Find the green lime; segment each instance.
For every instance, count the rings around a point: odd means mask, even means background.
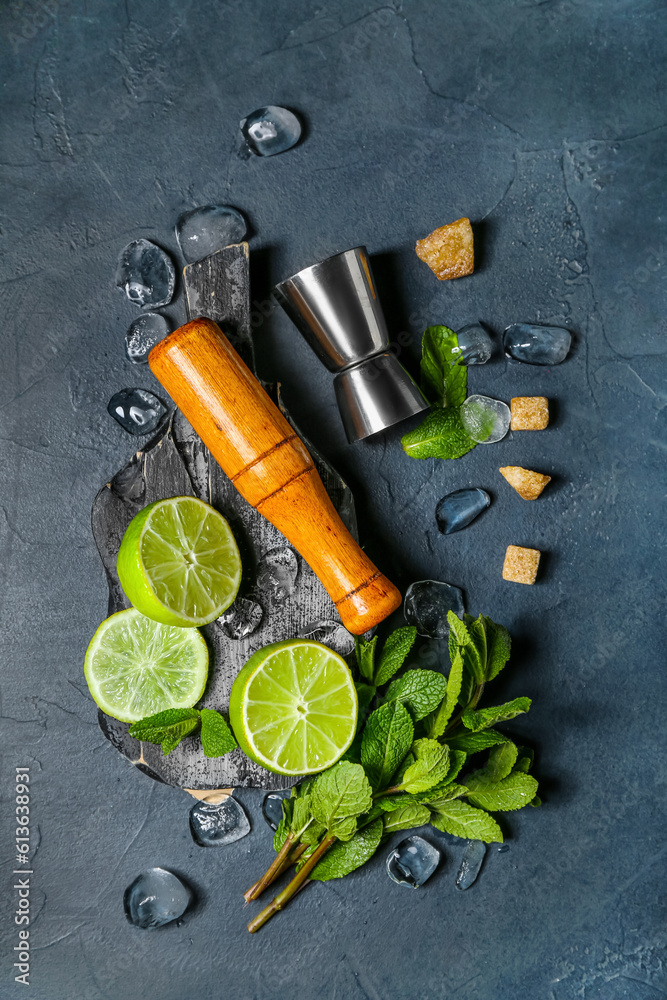
[[[147,617],[168,625],[186,627],[201,626],[218,618],[234,601],[241,581],[241,558],[231,529],[225,518],[210,506],[195,498],[175,497],[149,504],[132,519],[124,535],[117,558],[117,572],[124,591],[131,603]]]
[[[335,763],[349,747],[355,735],[358,705],[356,692],[350,671],[343,658],[322,644],[304,639],[297,639],[268,645],[254,653],[236,677],[232,687],[229,706],[230,722],[239,745],[248,757],[268,770],[285,775],[299,775],[321,771]]]
[[[208,669],[208,650],[205,640],[198,630],[163,625],[145,617],[137,609],[131,608],[117,613],[106,619],[97,630],[87,649],[84,670],[90,692],[97,705],[107,714],[121,721],[133,722],[170,708],[190,708],[201,698],[206,684]]]

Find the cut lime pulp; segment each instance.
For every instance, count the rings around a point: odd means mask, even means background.
[[[121,721],[133,722],[170,708],[190,708],[201,698],[206,684],[208,669],[208,651],[205,640],[198,630],[164,625],[147,618],[132,608],[112,615],[100,625],[87,649],[84,670],[91,696],[103,712]]]
[[[285,775],[299,775],[321,771],[335,763],[349,747],[355,735],[358,708],[356,691],[349,668],[341,656],[322,644],[304,639],[298,639],[268,645],[255,653],[238,674],[232,687],[229,710],[232,727],[239,744],[248,757],[268,770]]]

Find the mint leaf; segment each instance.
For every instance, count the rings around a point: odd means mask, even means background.
[[[435,394],[438,403],[444,407],[460,407],[467,395],[467,368],[461,363],[461,354],[456,333],[445,326],[433,326],[426,329],[422,341],[422,356],[420,365],[422,388]]]
[[[355,683],[358,701],[358,717],[362,723],[366,716],[370,706],[376,693],[376,688],[373,684],[359,683]]]
[[[457,799],[437,804],[431,803],[432,812],[431,824],[442,831],[461,838],[481,840],[487,843],[495,842],[502,843],[503,839],[502,831],[496,821],[486,812],[482,809],[478,809],[462,801]]]
[[[438,804],[452,800],[466,794],[468,790],[466,786],[455,783],[442,782],[426,792],[418,794],[415,798],[420,802],[427,803],[433,808],[437,808]]]
[[[515,765],[518,755],[518,749],[514,743],[509,740],[506,743],[497,745],[491,749],[488,760],[483,770],[491,780],[501,780],[509,775]]]
[[[130,736],[142,741],[160,745],[166,757],[178,744],[181,740],[196,728],[200,720],[200,713],[196,709],[186,708],[176,708],[163,711],[133,723],[128,730]]]
[[[341,761],[318,775],[310,789],[311,808],[314,819],[324,827],[328,833],[343,841],[348,840],[354,835],[357,826],[356,818],[371,809],[372,797],[370,784],[361,765],[345,761]]]
[[[449,770],[449,751],[448,747],[428,738],[416,740],[412,745],[411,750],[415,757],[414,763],[410,765],[403,776],[401,787],[409,793],[425,792],[446,778]]]
[[[380,790],[386,786],[408,752],[413,741],[414,729],[409,713],[399,701],[394,702],[382,706],[371,714],[364,730],[361,748],[361,762],[375,791]]]
[[[506,737],[500,733],[492,729],[486,730],[474,733],[464,733],[458,736],[448,738],[447,741],[449,748],[462,751],[469,755],[479,752],[495,745],[501,744],[507,741]]]
[[[518,754],[518,760],[514,769],[516,771],[520,771],[527,774],[529,772],[534,760],[534,752],[526,747],[520,747]]]
[[[489,617],[485,617],[487,640],[487,658],[486,679],[491,680],[497,676],[509,659],[511,650],[511,636],[506,628],[493,622]]]
[[[385,697],[385,704],[398,699],[408,710],[414,722],[420,720],[436,709],[444,697],[447,687],[447,680],[443,675],[436,671],[424,669],[414,669],[406,671],[400,678],[395,680],[390,684]]]
[[[343,877],[364,864],[373,856],[381,840],[383,829],[382,819],[379,819],[357,831],[351,839],[346,842],[337,842],[327,852],[310,874],[310,879],[324,881]]]
[[[519,772],[511,774],[503,779],[495,782],[483,771],[478,771],[466,778],[466,785],[468,789],[468,797],[471,802],[487,810],[509,811],[519,809],[531,802],[537,793],[538,783],[532,776]]]
[[[452,663],[446,687],[446,695],[439,708],[430,715],[425,724],[426,731],[430,737],[435,738],[441,737],[444,733],[457,704],[460,695],[463,677],[463,660],[458,648],[452,659]]]
[[[450,749],[449,758],[449,768],[445,777],[429,790],[429,794],[434,791],[442,790],[452,782],[457,777],[465,763],[467,758],[466,752]],[[420,801],[425,801],[427,800],[420,796]]]
[[[475,443],[468,435],[463,425],[458,408],[437,409],[431,411],[420,426],[405,434],[401,439],[403,450],[411,457],[418,459],[436,458],[447,459],[455,459],[461,457],[475,447]]]
[[[402,830],[409,829],[429,823],[431,817],[430,808],[417,802],[408,800],[404,805],[397,809],[387,813],[384,818],[384,834],[387,835]]]
[[[521,697],[499,706],[495,706],[479,710],[466,710],[462,716],[462,723],[474,733],[491,727],[498,723],[512,719],[521,714],[527,713],[531,705],[531,698]]]
[[[356,637],[355,642],[355,650],[357,663],[361,677],[368,682],[372,682],[374,673],[374,663],[375,649],[378,638],[376,634],[368,643],[362,637]]]
[[[209,758],[220,757],[235,749],[238,745],[227,723],[221,714],[215,710],[203,708],[201,712],[201,742],[205,755]]]
[[[415,641],[417,633],[416,626],[407,626],[395,630],[385,641],[375,675],[374,680],[376,687],[380,687],[387,683],[396,672],[401,668]]]

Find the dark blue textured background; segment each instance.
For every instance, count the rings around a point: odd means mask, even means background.
[[[41,838],[33,875],[32,996],[36,1000],[221,997],[237,1000],[433,1000],[619,1000],[665,998],[664,622],[665,366],[665,8],[662,0],[409,0],[402,4],[186,0],[13,0],[2,5],[1,234],[3,310],[0,376],[0,549],[2,621],[2,801],[9,807],[15,765],[32,767],[32,814]],[[105,413],[107,397],[127,384],[155,388],[151,374],[126,364],[122,336],[136,312],[112,285],[117,253],[130,240],[144,235],[177,252],[172,225],[183,210],[214,202],[235,204],[251,219],[257,354],[262,377],[281,380],[294,415],[352,484],[368,549],[398,584],[429,575],[463,586],[469,608],[508,624],[516,640],[515,664],[497,684],[499,696],[531,695],[535,708],[511,728],[536,745],[546,804],[508,817],[510,852],[490,851],[480,881],[466,894],[453,886],[461,848],[430,832],[445,854],[440,871],[416,893],[389,882],[380,857],[343,882],[312,887],[259,935],[249,938],[240,899],[272,854],[257,792],[239,793],[254,822],[252,835],[225,850],[196,849],[187,829],[188,796],[141,776],[101,736],[82,675],[82,654],[106,607],[106,589],[88,525],[93,494],[128,458],[135,445]],[[414,333],[402,359],[415,370],[421,329],[433,322],[457,327],[482,318],[497,332],[514,320],[562,323],[575,330],[574,350],[564,365],[549,371],[497,360],[470,373],[470,389],[501,397],[542,393],[552,400],[553,423],[544,434],[513,434],[454,463],[409,460],[400,449],[398,428],[354,448],[345,444],[328,375],[282,314],[266,306],[271,283],[320,257],[362,242],[371,251],[392,333]],[[199,887],[202,903],[181,926],[146,934],[125,923],[121,890],[145,865],[172,866]],[[415,239],[464,214],[476,225],[477,269],[471,278],[440,284],[412,252]],[[294,107],[307,123],[305,141],[274,159],[238,159],[238,119],[269,101]],[[447,491],[470,484],[490,489],[494,506],[465,533],[443,538],[434,527],[434,504]],[[12,981],[12,823],[2,820],[3,910],[0,997],[12,997],[23,988]],[[547,553],[539,584],[529,589],[500,580],[506,544],[532,545]],[[547,471],[555,478],[537,504],[522,502],[496,472],[505,463]],[[167,311],[177,323],[184,318],[182,296]]]

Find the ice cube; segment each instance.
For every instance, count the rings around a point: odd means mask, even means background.
[[[140,874],[126,890],[124,896],[125,913],[129,921],[136,926],[144,929],[160,927],[179,919],[183,915],[193,899],[193,892],[179,877],[166,869],[152,868]]]
[[[480,488],[468,488],[455,491],[444,496],[437,505],[435,514],[438,527],[441,533],[450,534],[461,530],[469,525],[486,509],[490,506],[491,499],[488,493]]]
[[[107,411],[125,430],[134,435],[145,435],[151,433],[157,429],[167,413],[167,409],[155,395],[146,390],[138,388],[126,388],[113,395],[107,406]]]
[[[299,637],[310,639],[328,646],[343,657],[352,653],[355,648],[355,638],[341,623],[331,619],[325,619],[318,622],[314,622],[302,629],[299,633]]]
[[[147,312],[135,319],[128,329],[125,339],[125,353],[129,361],[135,364],[147,364],[149,351],[170,332],[170,327],[164,316],[153,312]]]
[[[483,842],[476,840],[469,840],[465,846],[461,862],[456,879],[456,885],[458,889],[465,890],[471,887],[477,878],[482,866],[486,852],[486,847]]]
[[[493,340],[487,331],[480,323],[467,325],[456,333],[463,363],[467,365],[478,365],[487,363],[493,354]]]
[[[298,118],[291,111],[284,107],[269,105],[253,112],[240,122],[240,128],[250,150],[257,155],[264,156],[271,156],[288,150],[298,142],[301,135],[301,125]]]
[[[449,631],[447,619],[447,613],[450,609],[460,618],[464,612],[463,594],[460,589],[445,582],[432,580],[423,580],[412,583],[407,589],[404,601],[404,615],[408,625],[414,625],[420,635],[431,638],[447,638]]]
[[[569,330],[559,327],[519,323],[507,327],[503,336],[503,344],[506,355],[512,359],[535,365],[550,366],[559,364],[566,358],[571,346],[571,334]]]
[[[175,269],[169,257],[160,247],[145,239],[139,239],[130,243],[124,248],[119,257],[116,274],[116,285],[123,290],[131,301],[140,306],[160,307],[168,304],[173,296],[175,284]]]
[[[239,640],[253,633],[260,625],[263,615],[263,609],[256,601],[245,598],[237,598],[228,610],[223,613],[218,620],[227,636],[232,639]]]
[[[246,219],[237,209],[227,205],[201,207],[181,215],[175,227],[176,236],[186,262],[193,263],[218,251],[232,244],[240,243],[244,239],[247,229]]]
[[[262,805],[262,813],[265,820],[272,830],[277,830],[279,824],[283,817],[283,810],[282,805],[284,798],[288,798],[291,792],[287,791],[283,793],[270,792],[265,796]]]
[[[190,829],[193,838],[198,845],[204,847],[216,847],[230,844],[245,837],[250,831],[250,824],[244,809],[236,799],[231,795],[220,803],[214,804],[202,801],[194,805],[190,811]]]
[[[291,548],[283,547],[270,550],[261,558],[257,571],[257,586],[259,590],[271,597],[275,603],[284,603],[294,592],[298,570],[298,563],[296,555]]]
[[[510,849],[510,845],[506,843],[502,843],[497,849],[499,853],[505,853],[509,851]]]
[[[432,845],[420,836],[414,835],[402,840],[398,845],[388,856],[386,862],[387,872],[395,883],[416,888],[424,884],[435,871],[440,861],[440,852]]]
[[[509,431],[511,417],[510,408],[503,401],[480,395],[472,395],[465,400],[461,407],[461,417],[466,431],[472,440],[479,444],[488,444],[495,443],[503,439]]]

